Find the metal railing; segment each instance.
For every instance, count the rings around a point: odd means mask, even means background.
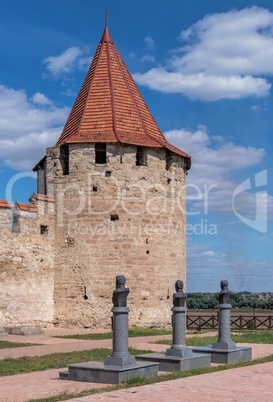
[[[230,324],[232,329],[245,329],[264,330],[273,328],[273,315],[246,315],[242,314],[238,315],[232,314]],[[187,329],[201,330],[202,329],[218,329],[218,314],[209,314],[211,315],[202,314],[198,315],[189,313],[186,317],[186,323]]]

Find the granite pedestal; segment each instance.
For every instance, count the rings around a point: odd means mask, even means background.
[[[74,364],[68,366],[68,371],[60,372],[60,379],[79,381],[119,384],[132,379],[141,377],[150,378],[157,376],[159,364],[154,362],[137,362],[134,356],[131,356],[128,350],[128,317],[129,309],[126,304],[129,291],[125,286],[125,276],[116,276],[116,289],[113,293],[113,300],[114,306],[112,310],[113,315],[112,319],[113,341],[113,347],[112,354],[103,361],[92,361]]]
[[[196,368],[205,367],[209,367],[211,364],[211,355],[208,353],[192,353],[191,355],[183,357],[169,356],[163,353],[148,353],[150,354],[140,355],[136,356],[137,361],[142,363],[147,362],[159,363],[159,371],[164,371],[168,372],[177,371],[184,371],[191,370]]]
[[[186,309],[185,305],[186,295],[183,291],[183,281],[176,281],[176,292],[173,296],[172,319],[172,325],[173,329],[172,334],[172,346],[163,353],[152,353],[136,356],[137,361],[149,362],[147,361],[159,363],[159,371],[183,371],[201,367],[208,367],[211,363],[211,354],[193,353],[191,349],[186,346]]]
[[[205,345],[207,346],[193,347],[192,349],[194,353],[202,354],[202,353],[211,355],[211,363],[220,363],[225,364],[230,363],[234,363],[242,361],[248,361],[252,359],[252,348],[248,347],[242,347],[236,346],[230,349],[221,349],[216,348],[212,345]]]
[[[211,359],[212,363],[233,363],[241,361],[248,361],[252,359],[252,348],[248,347],[237,347],[235,342],[231,340],[230,333],[230,315],[231,305],[229,302],[230,292],[228,288],[228,281],[224,280],[221,283],[221,290],[219,294],[218,319],[218,340],[211,345],[209,345],[192,348],[193,352],[200,353],[211,354]]]
[[[89,362],[70,365],[68,367],[68,371],[62,372],[59,373],[61,379],[76,381],[91,382],[105,383],[114,384],[120,384],[126,381],[136,378],[142,377],[149,378],[153,378],[157,376],[158,372],[158,363],[153,362],[153,363],[136,362],[135,367],[107,366],[101,361],[89,361]]]

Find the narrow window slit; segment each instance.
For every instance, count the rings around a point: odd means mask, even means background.
[[[166,170],[169,170],[171,166],[172,160],[172,152],[168,150],[166,150]]]
[[[46,225],[40,225],[40,234],[43,235],[47,235],[48,233],[48,226]]]
[[[62,145],[61,144],[60,151],[61,165],[62,167],[63,175],[69,175],[69,146],[66,144]]]

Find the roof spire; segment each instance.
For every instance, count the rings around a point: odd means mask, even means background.
[[[108,8],[106,8],[105,11],[105,27],[100,43],[107,42],[113,43],[113,42],[110,35],[108,28]]]
[[[147,147],[164,148],[185,158],[187,169],[190,169],[190,156],[183,151],[169,144],[159,128],[139,91],[137,86],[122,59],[110,36],[108,28],[108,10],[106,10],[105,21],[106,25],[100,42],[97,48],[89,70],[63,130],[57,142],[58,146],[75,143],[119,143]]]
[[[105,13],[105,27],[109,28],[108,27],[108,8],[106,8]]]

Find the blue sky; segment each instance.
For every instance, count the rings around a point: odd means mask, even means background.
[[[192,168],[187,176],[188,190],[187,217],[187,291],[219,291],[219,281],[227,278],[233,291],[273,291],[273,187],[272,183],[273,121],[272,115],[273,105],[273,1],[257,1],[173,0],[169,2],[150,0],[112,0],[95,2],[64,0],[41,2],[34,0],[14,0],[1,5],[0,26],[0,199],[27,202],[30,194],[36,191],[36,184],[31,169],[43,156],[47,147],[55,144],[77,95],[102,34],[105,21],[105,8],[109,7],[109,27],[113,40],[161,129],[169,141],[192,155]]]

